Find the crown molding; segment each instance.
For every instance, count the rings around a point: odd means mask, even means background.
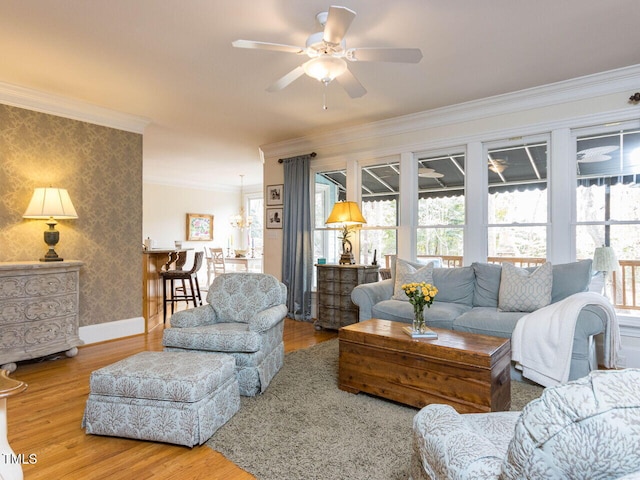
[[[218,184],[210,183],[179,180],[175,178],[168,178],[163,176],[145,175],[143,173],[143,184],[151,184],[178,188],[182,188],[218,192],[235,193],[240,191],[240,187],[233,186],[226,184]],[[245,186],[246,190],[249,187]]]
[[[149,123],[150,119],[119,112],[84,102],[2,82],[0,82],[0,103],[8,105],[94,124],[98,125],[141,134]]]
[[[627,96],[630,91],[640,89],[640,64],[546,85],[435,109],[350,127],[343,128],[260,146],[260,150],[265,158],[290,156],[318,145],[325,147],[338,146],[346,143],[361,142],[371,138],[403,134],[507,114],[624,92]]]

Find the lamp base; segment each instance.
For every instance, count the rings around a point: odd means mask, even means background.
[[[44,258],[40,258],[39,261],[44,262],[51,262],[64,261],[64,259],[59,257],[55,258],[50,258],[42,257]]]
[[[49,229],[44,232],[44,242],[48,245],[49,249],[43,258],[39,260],[43,262],[63,261],[63,258],[59,257],[54,249],[59,240],[59,232],[54,228],[57,223],[53,218],[46,222],[49,227]]]
[[[59,257],[53,248],[49,248],[51,249],[46,253],[44,257],[39,259],[42,262],[52,262],[63,261],[63,258]]]
[[[344,264],[351,265],[356,263],[353,254],[350,252],[345,252],[347,253],[342,253],[339,262],[340,265]]]

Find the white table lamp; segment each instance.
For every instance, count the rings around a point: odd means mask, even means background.
[[[607,292],[611,272],[617,271],[619,264],[614,250],[612,247],[602,246],[595,249],[592,267],[594,271],[604,272],[605,286],[604,291],[605,297],[608,297]]]
[[[59,242],[59,232],[54,228],[57,223],[56,219],[76,219],[78,216],[66,189],[56,188],[36,188],[29,204],[22,218],[41,219],[47,219],[47,224],[50,228],[44,232],[44,241],[50,247],[46,255],[40,261],[60,261],[64,260],[56,254],[54,247]]]

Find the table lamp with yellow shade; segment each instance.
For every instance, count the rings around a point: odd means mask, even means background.
[[[48,187],[50,188],[36,188],[29,204],[22,218],[37,219],[47,219],[46,223],[50,228],[44,232],[44,241],[49,246],[49,250],[40,261],[48,262],[53,261],[63,261],[63,258],[59,257],[55,251],[55,246],[59,240],[59,232],[54,228],[57,224],[57,219],[76,219],[78,216],[66,189]]]
[[[344,201],[335,203],[332,211],[325,223],[328,224],[342,224],[342,236],[341,236],[343,251],[338,264],[356,264],[352,251],[352,243],[347,239],[353,232],[353,227],[359,225],[367,223],[361,212],[357,203],[352,201]]]

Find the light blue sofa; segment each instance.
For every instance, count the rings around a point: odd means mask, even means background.
[[[439,291],[432,306],[424,311],[427,325],[439,328],[510,338],[518,320],[527,313],[523,312],[503,312],[498,310],[498,297],[502,266],[493,264],[475,263],[470,266],[455,268],[433,268],[433,282]],[[395,278],[374,283],[359,285],[352,291],[351,299],[359,308],[359,321],[375,318],[411,323],[413,316],[413,308],[410,302],[392,299]],[[603,332],[606,325],[606,315],[600,306],[585,306],[579,314],[575,331],[569,380],[580,378],[589,373],[592,365],[596,365],[594,336]],[[576,293],[587,291],[592,277],[591,259],[553,266],[552,303],[558,302]],[[521,380],[520,372],[512,368],[512,378]]]

